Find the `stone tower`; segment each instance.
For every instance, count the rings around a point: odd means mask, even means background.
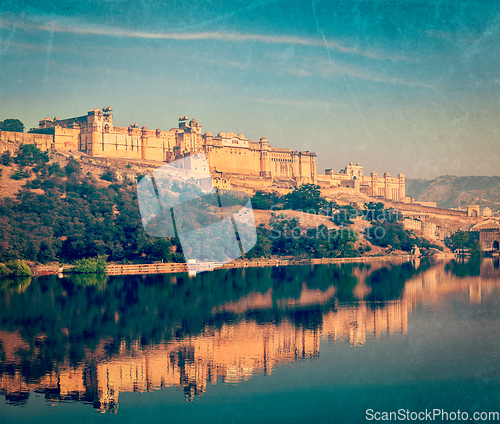
[[[263,137],[259,140],[260,154],[260,176],[266,178],[271,177],[270,154],[271,149],[268,143],[267,138]]]

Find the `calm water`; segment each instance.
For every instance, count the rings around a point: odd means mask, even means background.
[[[78,423],[101,422],[303,423],[316,422],[349,423],[366,422],[366,410],[419,412],[433,409],[468,412],[500,412],[500,276],[498,259],[466,262],[377,263],[219,270],[190,277],[184,274],[61,279],[53,276],[2,282],[0,296],[0,422],[65,422]]]

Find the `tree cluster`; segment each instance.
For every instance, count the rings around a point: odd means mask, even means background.
[[[257,229],[257,242],[254,248],[246,254],[247,258],[269,257],[273,255],[284,256],[291,256],[299,258],[320,258],[353,257],[359,256],[365,251],[363,248],[355,249],[354,246],[357,240],[358,236],[355,232],[348,228],[337,229],[329,230],[326,226],[322,225],[316,228],[303,228],[299,226],[298,220],[280,216],[273,216],[268,230],[262,223]]]
[[[354,207],[350,206],[341,206],[332,201],[328,201],[321,196],[320,186],[313,184],[305,184],[298,187],[295,187],[293,191],[285,195],[281,195],[275,192],[271,193],[261,191],[257,191],[251,199],[253,208],[267,210],[293,210],[311,214],[322,215],[326,217],[337,225],[348,225],[353,223],[352,219],[360,215],[358,210]]]
[[[400,250],[410,252],[415,245],[421,248],[428,248],[432,247],[441,250],[443,249],[439,246],[431,243],[424,238],[419,238],[411,231],[405,230],[401,221],[401,217],[397,210],[390,208],[386,208],[382,202],[370,202],[364,204],[363,218],[371,222],[371,226],[365,230],[365,238],[374,245],[395,250]]]
[[[107,188],[90,173],[84,175],[78,162],[71,160],[62,166],[58,163],[49,163],[48,155],[33,145],[22,145],[13,160],[21,168],[15,172],[25,175],[36,175],[12,198],[0,199],[0,262],[21,259],[45,263],[56,260],[67,263],[87,258],[106,257],[108,261],[129,262],[149,262],[153,261],[184,262],[184,255],[178,238],[150,237],[143,229],[134,182],[128,181],[115,181],[113,170],[103,176],[111,183]],[[382,203],[368,203],[362,209],[352,206],[340,206],[321,197],[319,186],[307,183],[282,196],[277,194],[258,192],[252,198],[253,207],[271,210],[288,209],[324,215],[337,225],[340,229],[330,230],[323,226],[316,228],[301,228],[297,221],[281,217],[273,217],[270,228],[257,227],[257,245],[245,256],[250,257],[267,257],[274,255],[305,257],[334,257],[357,256],[365,252],[366,248],[354,249],[357,234],[348,227],[354,218],[361,216],[372,220],[372,228],[383,228],[383,236],[379,233],[367,234],[367,238],[376,245],[409,251],[414,244],[424,247],[425,243],[404,230],[391,211],[384,209]],[[211,223],[209,209],[199,206],[190,208],[193,216],[186,216],[186,223],[206,227]],[[202,257],[208,243],[216,245],[220,234],[213,234],[210,240],[206,240],[194,247],[197,251],[189,253],[190,257]],[[237,206],[244,200],[229,196],[226,201]],[[380,216],[386,216],[384,220],[380,221]]]
[[[269,193],[270,192],[257,191],[251,199],[253,208],[267,210],[277,210],[281,209],[288,210],[298,210],[309,213],[318,214],[328,206],[328,202],[321,197],[320,186],[313,184],[305,184],[298,187],[295,187],[293,191],[285,195],[281,195],[275,192]]]
[[[64,262],[69,262],[80,259],[102,256],[114,261],[150,261],[154,260],[183,261],[182,251],[178,240],[160,240],[147,236],[143,229],[138,206],[136,193],[133,182],[123,182],[112,184],[107,188],[103,188],[93,175],[82,173],[79,164],[72,159],[64,167],[56,163],[48,163],[48,156],[32,145],[24,145],[17,153],[15,160],[27,172],[33,173],[37,177],[28,183],[12,198],[0,198],[0,261],[22,259],[44,263],[56,260]],[[42,189],[42,193],[32,191],[31,189]]]
[[[4,264],[0,264],[0,277],[25,277],[31,275],[31,270],[25,262],[21,260],[14,260],[8,262]]]
[[[471,254],[480,254],[481,250],[479,242],[479,233],[477,232],[457,231],[445,239],[445,243],[447,247],[454,251],[458,249],[463,250],[467,249]]]
[[[5,119],[4,121],[0,121],[0,131],[20,132],[24,132],[24,124],[18,119]]]

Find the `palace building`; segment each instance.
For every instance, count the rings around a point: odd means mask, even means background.
[[[215,174],[242,174],[250,177],[295,180],[299,183],[314,181],[316,172],[316,154],[308,151],[304,152],[273,148],[264,136],[258,141],[251,141],[242,134],[220,132],[215,136],[208,132],[202,133],[201,126],[195,118],[189,120],[187,116],[180,116],[178,127],[167,130],[141,128],[136,124],[132,124],[127,127],[114,126],[112,110],[109,106],[102,109],[92,109],[86,115],[62,120],[56,117],[40,120],[38,129],[32,129],[29,133],[41,135],[52,136],[52,145],[55,150],[70,150],[83,152],[91,156],[114,157],[169,162],[196,153],[204,153],[211,169]]]
[[[351,161],[347,166],[338,173],[333,173],[333,169],[326,169],[324,175],[317,175],[318,182],[322,182],[327,184],[331,187],[338,187],[353,188],[371,197],[387,199],[392,201],[409,203],[412,200],[405,195],[405,176],[400,172],[397,177],[392,177],[387,171],[380,177],[375,170],[368,176],[363,175],[363,168],[358,162],[354,165]]]

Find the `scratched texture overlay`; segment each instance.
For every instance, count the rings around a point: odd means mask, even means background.
[[[0,422],[59,423],[102,422],[361,423],[394,411],[397,417],[437,409],[439,422],[445,413],[466,413],[470,422],[474,413],[500,413],[500,278],[498,256],[477,261],[428,262],[341,264],[229,269],[198,273],[123,276],[31,277],[0,286]],[[350,162],[362,164],[366,177],[373,170],[395,176],[402,172],[408,181],[448,181],[453,177],[483,177],[471,190],[481,190],[487,178],[500,178],[500,2],[483,0],[360,0],[302,1],[94,0],[90,1],[4,0],[0,1],[0,121],[19,118],[26,130],[39,127],[40,120],[86,116],[90,110],[113,110],[114,125],[130,130],[123,137],[131,137],[143,131],[161,134],[195,118],[202,134],[232,134],[244,140],[299,152],[315,152],[316,173],[337,172]],[[194,257],[210,243],[219,255],[206,260],[226,262],[246,250],[244,237],[235,235],[237,223],[226,217],[227,227],[213,227],[210,234],[188,240]],[[481,195],[460,199],[462,188],[447,183],[434,191],[439,207],[466,206],[469,200],[482,201]],[[230,232],[232,243],[225,251],[213,241]],[[495,213],[500,196],[496,179],[495,200],[488,205]],[[204,209],[219,211],[218,197]],[[156,199],[156,190],[151,181],[150,199]],[[164,215],[169,232],[172,215]],[[13,183],[3,174],[2,186]]]

